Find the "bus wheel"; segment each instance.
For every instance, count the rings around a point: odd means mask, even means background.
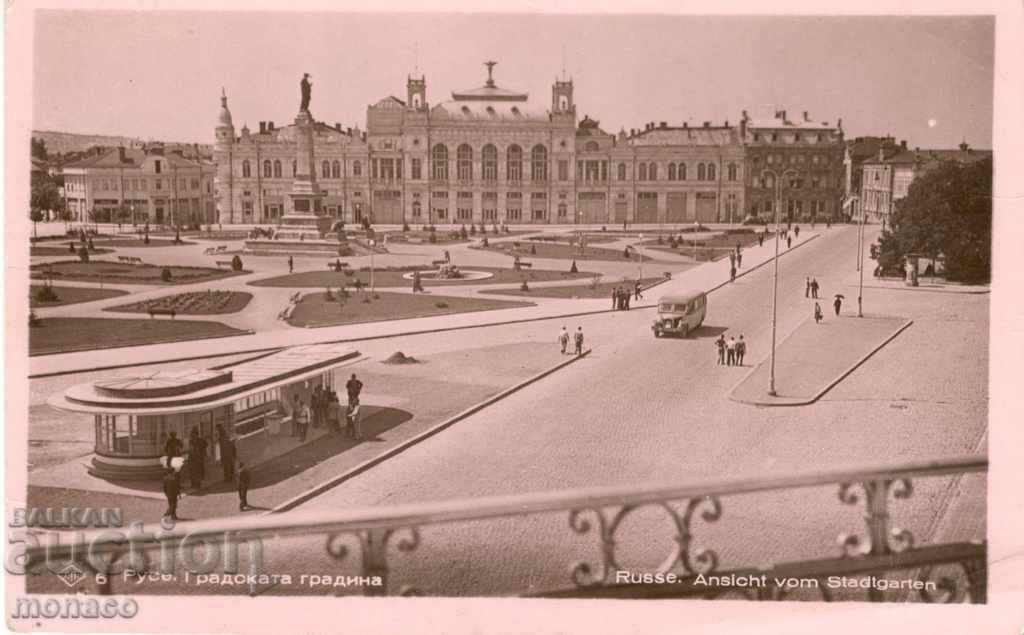
[[[688,336],[689,328],[686,324],[681,327],[680,337],[685,338],[689,337]]]

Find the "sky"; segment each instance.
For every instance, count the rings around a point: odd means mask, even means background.
[[[667,121],[670,125],[737,122],[745,109],[753,116],[769,116],[777,109],[834,123],[841,117],[847,137],[890,134],[916,148],[953,148],[963,140],[976,148],[992,148],[994,19],[989,17],[729,17],[626,15],[373,14],[288,12],[109,12],[61,10],[37,12],[34,43],[33,129],[212,143],[222,87],[226,92],[237,131],[266,119],[285,126],[298,113],[299,81],[305,71],[313,75],[312,113],[318,120],[365,128],[366,106],[391,94],[405,100],[405,79],[415,73],[426,75],[428,103],[448,100],[452,91],[481,86],[486,78],[485,60],[497,60],[494,76],[498,86],[530,93],[530,101],[549,106],[552,82],[564,73],[573,79],[578,116],[596,118],[607,132],[641,127],[648,121]]]

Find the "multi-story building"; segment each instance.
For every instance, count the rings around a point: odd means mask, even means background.
[[[907,149],[905,139],[898,144],[893,136],[882,137],[872,136],[864,136],[847,141],[844,156],[844,178],[843,215],[857,221],[861,220],[862,208],[860,201],[860,195],[862,187],[863,163],[881,156],[885,159]]]
[[[213,194],[214,165],[184,157],[180,148],[167,153],[160,143],[141,148],[127,148],[99,149],[91,155],[63,166],[64,192],[68,210],[73,220],[99,222],[127,222],[183,225],[216,222]]]
[[[880,149],[876,158],[862,162],[860,203],[867,220],[886,223],[891,216],[896,201],[907,196],[911,184],[915,179],[949,161],[963,164],[992,158],[992,150],[974,150],[963,142],[957,150],[923,150],[919,148],[908,151],[903,143],[900,152],[886,156],[884,149]]]
[[[784,190],[791,218],[823,217],[837,213],[842,183],[842,130],[826,123],[792,122],[783,117],[753,124],[745,115],[740,125],[669,126],[666,121],[611,135],[587,115],[578,121],[572,79],[555,79],[548,106],[532,103],[527,93],[497,86],[490,61],[485,85],[451,93],[451,99],[430,105],[425,77],[407,79],[405,100],[390,96],[367,107],[367,132],[317,123],[314,144],[319,186],[327,190],[324,212],[351,223],[366,218],[383,224],[555,223],[559,224],[741,222],[747,214],[770,214],[775,181],[763,181],[762,172],[776,170],[794,179]],[[223,96],[215,147],[217,212],[222,223],[274,223],[283,213],[294,174],[295,126],[275,128],[272,122],[261,122],[258,135],[243,128],[238,138]],[[759,204],[749,205],[752,194]]]
[[[774,217],[776,206],[780,205],[779,218],[787,221],[838,218],[840,214],[843,185],[843,163],[844,147],[841,120],[835,125],[811,120],[806,110],[800,119],[791,120],[784,109],[768,119],[751,119],[744,110],[741,122],[741,135],[744,143],[748,177],[746,197],[750,215],[770,219]]]

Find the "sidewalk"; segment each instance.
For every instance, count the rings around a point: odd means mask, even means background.
[[[865,315],[862,319],[850,313],[837,317],[830,311],[819,325],[810,316],[777,346],[775,360],[775,384],[777,396],[768,395],[770,368],[770,358],[766,357],[731,391],[730,398],[741,403],[763,406],[795,406],[813,403],[875,352],[913,322],[903,318]]]
[[[211,340],[152,345],[118,349],[116,355],[109,350],[88,351],[29,358],[30,377],[145,364],[184,359],[197,359],[318,342],[348,342],[429,332],[438,332],[606,312],[610,311],[608,299],[580,300],[549,300],[536,306],[420,318],[345,325],[315,329],[294,329],[286,327],[254,334]],[[722,259],[693,267],[673,276],[672,280],[658,287],[658,296],[694,289],[709,291],[729,283],[729,259]],[[774,255],[774,243],[767,240],[763,246],[748,247],[743,252],[743,266],[736,275],[741,276],[771,261]],[[804,230],[790,249],[781,250],[780,255],[804,245],[818,236],[817,232]],[[655,294],[650,294],[645,301],[633,306],[633,310],[654,307],[657,301]],[[835,232],[850,228],[842,226],[827,231]]]

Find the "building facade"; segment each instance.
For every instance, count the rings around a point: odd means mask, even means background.
[[[762,173],[773,170],[799,176],[785,183],[785,210],[792,219],[837,215],[842,185],[842,132],[839,127],[807,120],[793,123],[784,117],[753,123],[745,116],[738,125],[669,126],[667,122],[648,123],[641,129],[608,133],[590,116],[578,120],[572,79],[555,79],[548,104],[534,104],[527,93],[498,87],[489,61],[486,81],[481,87],[451,92],[450,99],[431,105],[425,77],[407,79],[405,100],[390,96],[367,107],[366,131],[315,122],[314,157],[320,188],[326,190],[324,213],[347,222],[423,225],[444,224],[577,224],[741,222],[750,214],[770,217],[775,194],[773,179],[764,180]],[[259,134],[244,127],[238,137],[223,95],[215,146],[217,210],[220,223],[278,223],[295,171],[295,125],[276,129],[272,122],[261,122]]]
[[[864,161],[861,166],[862,172],[861,179],[860,204],[867,221],[886,223],[893,213],[896,201],[908,196],[910,186],[915,179],[949,161],[963,164],[992,158],[992,150],[974,150],[963,142],[957,150],[924,150],[917,148],[908,151],[903,143],[900,152],[888,155],[882,148],[875,159]]]
[[[192,225],[216,222],[213,193],[214,181],[214,166],[201,160],[186,158],[180,148],[166,153],[164,146],[157,144],[139,148],[101,149],[89,156],[64,166],[61,170],[64,180],[64,194],[72,220],[95,222],[126,222],[178,225]]]

